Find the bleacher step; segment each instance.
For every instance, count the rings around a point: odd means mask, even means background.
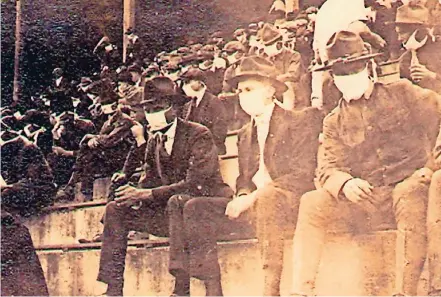
[[[393,295],[395,283],[395,250],[397,243],[397,231],[388,231],[364,235],[354,236],[332,237],[327,241],[321,262],[316,285],[316,295],[334,295],[348,296],[363,295],[368,296]],[[97,275],[100,251],[98,245],[85,249],[79,249],[66,251],[58,250],[39,250],[39,255],[47,280],[51,295],[68,296],[91,296],[100,292],[95,291],[98,284],[95,280]],[[126,260],[125,283],[125,295],[137,296],[170,295],[174,281],[168,272],[168,247],[152,247],[148,245],[130,244]],[[224,242],[218,244],[224,292],[226,296],[258,296],[262,294],[263,282],[258,245],[256,240],[244,240],[240,241]],[[292,242],[288,241],[285,247],[285,266],[282,279],[281,292],[285,296],[290,293],[292,269]],[[193,280],[192,295],[204,295],[204,289],[201,282]],[[424,271],[419,294],[426,295],[427,289],[427,272]],[[138,246],[148,246],[142,249]]]

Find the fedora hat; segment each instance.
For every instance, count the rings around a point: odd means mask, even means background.
[[[327,44],[326,47],[327,54],[329,59],[327,64],[325,66],[321,66],[311,69],[314,71],[321,71],[330,69],[335,66],[341,66],[354,63],[355,62],[365,61],[381,55],[383,53],[370,53],[366,45],[358,34],[350,31],[340,31],[333,34]]]
[[[234,87],[237,87],[238,83],[245,80],[254,78],[268,80],[276,89],[276,94],[279,96],[283,94],[288,88],[286,84],[278,80],[277,81],[277,76],[281,74],[274,65],[273,63],[261,57],[257,56],[250,56],[242,59],[240,64],[236,71],[235,76],[228,80],[228,84]]]
[[[232,53],[237,51],[242,52],[246,52],[246,48],[245,47],[241,42],[237,41],[230,41],[224,46],[223,51],[227,52],[228,53]]]
[[[198,67],[190,67],[186,72],[181,75],[181,79],[186,80],[196,80],[200,81],[205,82],[206,78],[206,74]]]
[[[187,102],[183,96],[181,96],[177,90],[176,84],[170,79],[164,76],[157,76],[147,81],[144,87],[144,99],[139,104],[140,106],[144,106],[149,104],[153,104],[161,102],[167,102],[171,105],[181,105]]]
[[[265,46],[269,45],[280,39],[282,39],[282,34],[272,25],[268,23],[266,23],[261,30],[259,35],[262,42]]]
[[[428,25],[429,15],[430,15],[429,11],[426,7],[419,5],[402,5],[404,6],[400,6],[397,10],[395,22],[396,25],[405,24],[413,24]]]

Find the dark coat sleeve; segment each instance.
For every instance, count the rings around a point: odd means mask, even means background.
[[[226,153],[226,149],[225,142],[227,135],[228,126],[227,117],[227,113],[223,104],[218,98],[213,96],[211,99],[213,103],[211,113],[212,120],[213,122],[211,131],[213,135],[213,139],[218,149],[218,154],[221,155]]]
[[[134,174],[137,168],[143,165],[144,158],[146,150],[147,144],[145,143],[142,145],[138,147],[136,143],[134,143],[131,148],[126,158],[126,160],[123,169],[123,173],[129,178]]]
[[[175,194],[182,193],[187,193],[198,192],[199,189],[209,184],[211,179],[218,173],[218,164],[217,149],[213,141],[212,136],[208,128],[198,125],[197,129],[189,138],[187,144],[189,146],[190,154],[188,161],[188,168],[185,179],[169,185],[166,185],[154,188],[152,191],[154,197],[170,197]]]
[[[238,134],[238,140],[237,144],[238,148],[239,174],[236,180],[236,196],[251,194],[250,193],[257,189],[256,185],[252,181],[252,177],[250,173],[252,171],[249,167],[251,163],[248,162],[249,158],[252,158],[254,155],[251,149],[250,145],[247,144],[252,142],[247,140],[252,136],[248,133],[251,124],[247,124],[241,129]]]
[[[102,129],[100,134],[98,137],[98,141],[101,146],[106,148],[113,147],[131,135],[131,131],[130,128],[132,127],[133,123],[131,120],[124,117],[122,117],[116,120],[115,127],[109,130],[105,123]]]

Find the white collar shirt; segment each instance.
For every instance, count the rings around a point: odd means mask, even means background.
[[[257,130],[257,137],[259,148],[259,168],[255,175],[253,176],[252,180],[255,185],[259,189],[272,181],[264,161],[265,144],[268,136],[269,131],[269,127],[271,118],[275,105],[274,103],[270,104],[264,112],[264,113],[260,115],[253,118],[253,126],[255,123]]]
[[[153,136],[154,137],[159,134],[159,135],[163,134],[168,137],[167,138],[164,144],[165,149],[169,155],[171,155],[173,147],[174,141],[176,134],[177,123],[177,119],[176,118],[171,126],[165,133],[157,132],[154,133]]]

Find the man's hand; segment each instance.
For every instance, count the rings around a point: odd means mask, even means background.
[[[90,148],[96,148],[99,144],[98,139],[96,137],[92,137],[94,138],[89,139],[87,143],[87,146]]]
[[[357,203],[358,203],[364,200],[372,198],[372,192],[373,186],[372,186],[366,181],[358,178],[354,178],[346,182],[342,190],[346,198],[352,202]]]
[[[144,129],[143,125],[138,122],[135,121],[133,126],[130,128],[133,136],[135,138],[138,147],[145,143],[146,141],[144,137]]]
[[[255,196],[253,195],[243,195],[245,196],[240,196],[235,198],[231,201],[228,204],[226,208],[225,214],[231,219],[235,219],[239,217],[241,213],[242,213],[252,207],[255,201]]]
[[[54,146],[53,145],[52,150],[56,155],[69,156],[73,156],[73,152],[72,151],[68,151],[62,148],[57,146]]]
[[[116,174],[115,172],[111,178],[111,182],[113,183],[117,183],[120,182],[125,179],[126,179],[126,175],[124,173],[118,172]]]
[[[436,73],[429,70],[428,70],[426,66],[419,64],[414,64],[416,65],[412,65],[410,68],[411,77],[414,82],[418,82],[424,79],[430,79],[435,80],[437,76],[437,74]]]
[[[115,201],[116,201],[118,205],[122,205],[130,207],[135,205],[140,202],[141,202],[141,198],[139,193],[139,189],[130,185],[125,185],[116,189],[115,194]]]
[[[126,206],[131,207],[135,206],[141,202],[146,201],[152,198],[152,190],[150,189],[140,189],[130,185],[126,185],[119,187],[115,192],[115,201],[119,204]]]

